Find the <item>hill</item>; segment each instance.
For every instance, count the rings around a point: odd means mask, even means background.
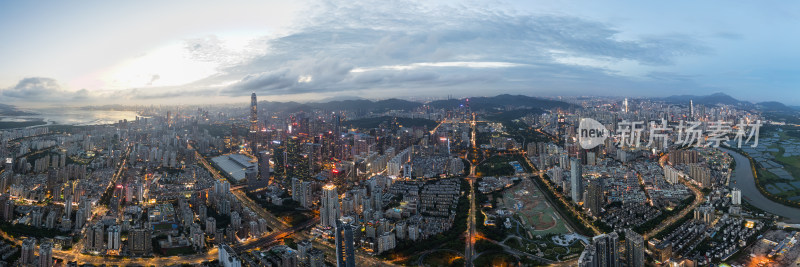
[[[499,109],[511,106],[517,108],[537,108],[541,109],[562,108],[567,108],[573,105],[561,101],[551,100],[527,96],[521,95],[502,94],[494,97],[475,97],[464,99],[436,100],[427,104],[435,108],[455,108],[468,102],[470,106],[473,110],[487,109]]]
[[[691,99],[694,104],[705,105],[715,105],[719,104],[732,105],[740,105],[745,106],[752,105],[752,103],[745,101],[741,101],[734,98],[724,93],[714,93],[714,94],[702,96],[690,95],[677,95],[671,96],[661,99],[666,102],[676,104],[683,104],[688,105]]]

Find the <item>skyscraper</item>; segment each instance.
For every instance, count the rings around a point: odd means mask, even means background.
[[[41,244],[39,251],[38,267],[52,267],[53,265],[53,261],[52,252],[53,244],[49,242],[46,242]]]
[[[645,245],[643,237],[639,234],[635,232],[630,229],[626,229],[625,231],[626,245],[626,266],[631,267],[641,267],[645,266],[644,253],[644,247]]]
[[[582,167],[578,158],[571,158],[571,172],[570,183],[571,191],[570,189],[571,197],[575,203],[581,202],[583,194],[583,188]]]
[[[593,216],[599,216],[603,205],[603,190],[600,181],[592,179],[591,178],[586,189],[586,199],[584,203],[584,207],[589,210],[590,214]]]
[[[108,234],[107,249],[115,251],[120,249],[120,235],[121,237],[120,227],[117,225],[111,225],[107,230]]]
[[[594,237],[592,241],[593,247],[594,245],[597,266],[612,267],[617,267],[621,266],[619,259],[619,246],[618,248],[619,237],[616,231],[608,234],[602,234]]]
[[[336,186],[332,184],[329,184],[325,186],[324,185],[322,194],[320,215],[321,217],[321,223],[323,227],[335,227],[339,217],[339,200]]]
[[[623,110],[622,108],[623,113],[627,113],[629,111],[628,106],[628,100],[626,97],[623,102]]]
[[[742,196],[741,190],[737,188],[733,188],[731,194],[731,204],[736,205],[741,205],[741,194]]]
[[[249,130],[252,135],[258,131],[258,127],[257,106],[257,98],[255,93],[252,93],[251,97],[250,114],[250,128]]]
[[[20,259],[19,261],[23,264],[33,264],[35,259],[35,255],[36,239],[34,238],[28,238],[23,241],[21,248],[21,254]]]
[[[256,168],[257,172],[253,175],[247,177],[248,190],[252,191],[260,189],[267,187],[269,179],[270,173],[270,167],[269,162],[270,156],[267,150],[258,152],[257,157],[258,163]]]
[[[578,267],[597,267],[598,265],[598,260],[596,255],[595,254],[595,248],[590,242],[585,248],[579,257],[578,262]]]
[[[349,223],[344,223],[336,219],[336,231],[335,235],[336,247],[336,258],[337,267],[355,267],[354,244],[354,239],[352,227]]]

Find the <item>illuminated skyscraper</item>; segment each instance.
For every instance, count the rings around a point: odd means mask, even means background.
[[[336,186],[332,184],[329,184],[325,186],[324,185],[323,189],[321,201],[321,208],[320,213],[321,219],[321,223],[323,227],[335,227],[337,221],[339,217],[339,200]]]
[[[255,133],[258,131],[258,127],[257,106],[257,98],[255,93],[252,93],[251,97],[250,114],[250,130],[249,130],[251,134]]]

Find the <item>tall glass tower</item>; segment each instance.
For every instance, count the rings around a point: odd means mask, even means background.
[[[250,114],[250,128],[249,130],[251,134],[256,132],[258,131],[258,127],[257,106],[257,98],[255,93],[252,93],[251,97]]]

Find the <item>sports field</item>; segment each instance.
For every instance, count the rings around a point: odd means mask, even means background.
[[[515,214],[515,218],[522,224],[529,238],[537,235],[569,233],[563,219],[558,216],[540,191],[534,185],[530,179],[522,179],[522,182],[515,186],[504,191],[502,199],[498,199],[498,204]],[[519,234],[526,234],[521,232]]]

